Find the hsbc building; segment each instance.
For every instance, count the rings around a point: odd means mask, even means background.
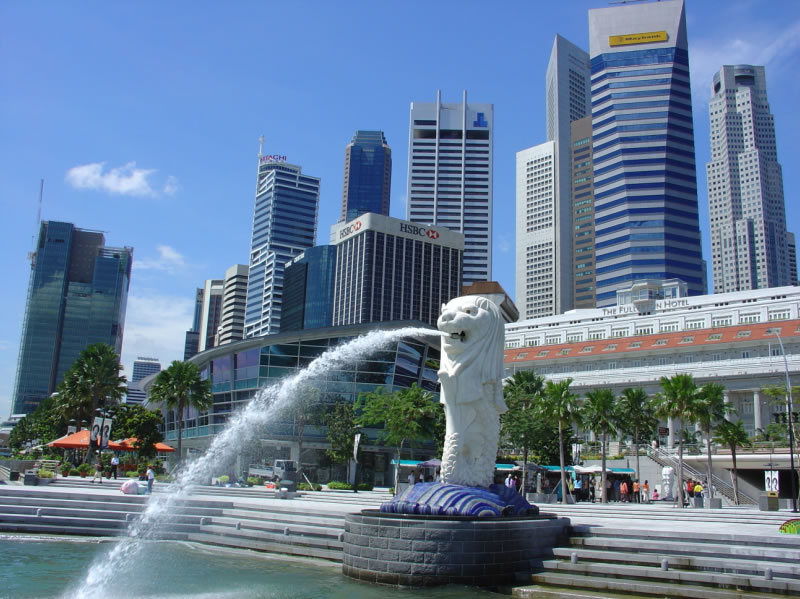
[[[399,320],[416,320],[435,325],[442,304],[459,295],[462,284],[462,263],[464,247],[464,235],[440,226],[431,226],[366,212],[352,221],[334,224],[331,229],[331,244],[337,245],[333,307],[333,326]]]

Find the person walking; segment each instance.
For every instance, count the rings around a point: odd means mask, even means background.
[[[628,484],[626,480],[623,480],[620,486],[621,500],[623,502],[627,502],[628,500]]]
[[[633,498],[635,503],[641,503],[641,487],[637,478],[633,483]]]
[[[148,465],[146,473],[147,486],[146,493],[148,495],[152,493],[153,483],[154,485],[155,474],[152,465]]]
[[[102,478],[103,470],[102,461],[99,455],[95,464],[95,470],[93,478],[90,482],[94,483],[96,479],[99,479],[99,483],[103,483]]]
[[[115,455],[113,455],[110,462],[111,469],[111,473],[113,476],[114,480],[118,479],[117,478],[117,471],[119,463],[119,458]]]
[[[645,480],[642,487],[642,491],[643,501],[648,504],[650,503],[649,484],[648,480]]]

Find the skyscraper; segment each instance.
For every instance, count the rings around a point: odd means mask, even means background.
[[[712,269],[715,293],[729,292],[792,285],[792,280],[786,224],[782,169],[777,159],[774,119],[768,103],[764,66],[736,65],[723,67],[713,78],[711,99],[709,103],[711,160],[707,165],[708,196],[711,227]]]
[[[279,332],[284,267],[290,259],[315,244],[320,187],[320,179],[304,175],[300,166],[288,164],[285,156],[268,155],[259,157],[251,246],[245,320],[245,338]]]
[[[284,303],[280,325],[280,332],[295,331],[332,326],[332,317],[334,277],[336,262],[336,245],[323,245],[307,249],[296,257],[285,267],[284,280]]]
[[[591,115],[591,99],[589,54],[561,36],[556,34],[553,44],[546,74],[546,116],[547,140],[556,142],[555,148],[556,156],[554,162],[556,184],[554,188],[554,250],[556,274],[554,281],[555,313],[563,313],[573,307],[573,242],[573,213],[570,139],[571,135],[570,123]]]
[[[336,261],[333,300],[333,326],[397,320],[416,320],[435,325],[442,305],[461,293],[461,264],[465,237],[444,227],[421,226],[399,219],[368,213],[353,221],[333,225],[331,238],[336,245]]]
[[[155,374],[161,371],[161,365],[158,359],[146,357],[137,357],[133,364],[133,369],[132,376],[128,385],[128,389],[126,399],[126,403],[131,404],[142,404],[146,398],[146,393],[138,386],[138,382],[151,374]]]
[[[407,219],[412,222],[445,227],[464,234],[463,283],[491,280],[492,244],[492,177],[493,151],[492,146],[493,104],[468,104],[466,90],[460,103],[442,103],[440,90],[435,103],[412,102],[410,112],[409,144],[408,195]]]
[[[596,306],[595,290],[596,282],[594,266],[595,240],[592,144],[592,128],[591,115],[571,123],[571,139],[572,205],[572,284],[573,292],[572,307],[578,309],[590,309]]]
[[[390,148],[382,131],[357,130],[353,138],[345,149],[345,159],[341,222],[352,220],[364,213],[370,212],[389,216],[392,161]]]
[[[657,3],[628,4],[589,11],[592,100],[592,144],[594,167],[597,307],[614,305],[617,291],[643,279],[680,279],[687,283],[690,296],[705,293],[705,285],[699,224],[687,35],[683,0],[667,0]]]
[[[523,320],[533,318],[556,315],[556,293],[561,283],[558,279],[559,268],[556,252],[558,233],[555,214],[558,208],[556,189],[557,185],[556,165],[557,159],[557,142],[550,141],[518,152],[516,158],[516,305]],[[568,236],[564,242],[572,242]]]
[[[221,322],[224,287],[224,280],[218,279],[206,280],[203,289],[203,298],[201,308],[201,315],[199,333],[199,340],[198,353],[216,346],[217,333]]]
[[[107,343],[119,354],[121,350],[133,249],[128,247],[120,248],[106,247],[103,232],[78,229],[73,224],[45,220],[40,226],[37,248],[32,256],[32,269],[24,318],[13,399],[13,414],[30,413],[55,390],[82,350],[94,343]]]
[[[218,331],[217,345],[222,345],[243,339],[248,275],[248,265],[236,264],[226,270],[223,286],[222,313]]]

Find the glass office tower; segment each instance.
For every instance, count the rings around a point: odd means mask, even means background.
[[[284,267],[293,257],[315,244],[320,188],[320,179],[302,174],[301,167],[285,163],[285,156],[260,156],[258,169],[250,255],[245,318],[245,338],[280,332],[280,328]]]
[[[105,247],[104,233],[79,229],[70,223],[45,221],[41,223],[37,247],[32,257],[32,269],[24,318],[13,399],[13,414],[25,414],[33,412],[39,404],[56,390],[65,373],[88,345],[101,342],[110,345],[118,354],[121,350],[133,249]]]
[[[342,207],[340,222],[349,221],[365,213],[370,212],[389,216],[392,160],[390,148],[382,131],[373,131],[357,130],[352,140],[346,147]]]
[[[680,279],[687,283],[690,296],[706,293],[699,223],[688,48],[683,0],[666,0],[658,3],[629,4],[589,11],[592,109],[592,148],[594,165],[596,264],[597,307],[615,305],[617,291],[643,279]]]
[[[336,247],[331,244],[310,248],[297,256],[285,267],[284,278],[283,306],[280,327],[280,332],[296,331],[328,327],[332,325],[332,313],[334,278],[336,259]]]

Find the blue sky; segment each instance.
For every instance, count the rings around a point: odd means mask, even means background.
[[[409,102],[434,100],[438,88],[446,101],[458,102],[463,88],[471,101],[495,104],[494,159],[494,277],[514,296],[514,169],[516,151],[545,141],[545,69],[556,32],[588,50],[588,9],[608,6],[603,1],[535,2],[418,1],[394,2],[265,1],[215,2],[169,2],[3,2],[0,6],[0,245],[4,290],[0,297],[0,418],[9,412],[30,269],[27,257],[35,238],[39,181],[45,179],[42,219],[74,222],[78,227],[106,231],[107,244],[135,248],[122,357],[127,376],[136,355],[156,356],[165,364],[182,357],[184,331],[190,327],[194,291],[206,278],[220,278],[229,265],[247,262],[259,135],[265,135],[264,153],[282,154],[322,181],[318,241],[324,244],[340,209],[344,148],[356,129],[383,129],[393,152],[392,216],[405,216]],[[792,0],[710,2],[687,0],[700,205],[705,257],[710,260],[705,172],[709,154],[707,106],[711,76],[722,64],[766,64],[770,104],[777,124],[778,156],[783,166],[788,228],[800,234],[798,146],[789,140],[799,137],[800,2]]]

